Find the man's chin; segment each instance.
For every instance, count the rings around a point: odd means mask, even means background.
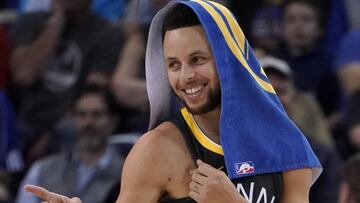
[[[205,114],[215,109],[217,107],[208,106],[210,105],[205,105],[197,107],[191,107],[187,105],[185,105],[186,108],[188,112],[194,115]]]

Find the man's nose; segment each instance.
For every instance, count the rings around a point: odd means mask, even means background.
[[[194,79],[196,75],[196,73],[193,67],[190,66],[185,64],[185,66],[184,64],[181,70],[181,77],[184,82],[186,82],[190,81]]]

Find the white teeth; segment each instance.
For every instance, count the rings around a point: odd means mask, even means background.
[[[188,94],[194,94],[200,91],[201,89],[202,91],[203,86],[197,86],[199,87],[195,87],[190,89],[185,89],[185,92]]]

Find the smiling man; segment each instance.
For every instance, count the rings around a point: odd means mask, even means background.
[[[288,119],[273,90],[247,43],[242,36],[239,28],[227,9],[213,2],[196,0],[194,1],[174,1],[159,12],[152,22],[147,49],[146,66],[147,84],[151,108],[150,131],[141,137],[127,157],[123,170],[120,195],[117,202],[128,203],[146,202],[189,203],[193,202],[208,203],[287,202],[301,203],[308,202],[309,188],[319,175],[320,165],[303,136]],[[78,202],[33,186],[27,186],[28,190],[51,202]],[[231,26],[231,35],[227,26]],[[242,94],[243,90],[250,93]]]

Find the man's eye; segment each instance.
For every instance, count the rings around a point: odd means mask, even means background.
[[[192,59],[192,63],[195,64],[200,64],[204,63],[205,59],[204,57],[193,57]]]
[[[179,62],[171,62],[168,64],[168,68],[172,70],[176,70],[177,69],[181,67],[179,66],[181,66]]]

